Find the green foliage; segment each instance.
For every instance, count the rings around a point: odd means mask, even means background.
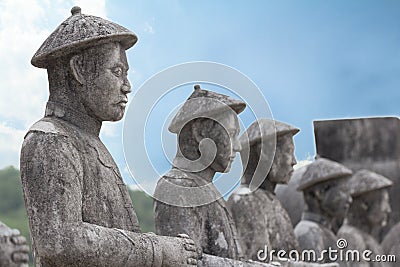
[[[20,177],[20,171],[11,166],[0,170],[0,221],[1,221],[11,228],[18,229],[22,235],[26,237],[28,245],[30,245],[30,238],[28,221],[22,193],[22,187]],[[30,261],[28,265],[33,266],[32,256],[30,253]]]
[[[0,206],[0,214],[5,214],[19,209],[24,207],[24,203],[22,195],[22,189],[20,179],[20,175],[18,170],[11,166],[0,171],[0,184],[1,182],[0,191],[0,199],[1,197]]]
[[[147,195],[143,191],[139,191],[135,190],[135,191],[128,189],[132,201],[139,221],[142,232],[155,232],[154,219],[153,202],[152,198]]]
[[[18,170],[11,166],[4,169],[0,170],[0,220],[6,224],[10,227],[15,228],[20,230],[21,234],[25,236],[29,241],[29,227],[22,192],[22,188],[20,178],[20,174]]]

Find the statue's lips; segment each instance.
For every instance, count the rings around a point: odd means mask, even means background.
[[[117,103],[116,105],[123,106],[121,107],[126,107],[128,100],[128,98],[126,97],[122,99],[118,102]]]

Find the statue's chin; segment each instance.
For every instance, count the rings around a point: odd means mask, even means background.
[[[123,118],[125,111],[126,110],[121,110],[117,112],[113,112],[115,113],[108,115],[110,116],[106,116],[102,118],[102,121],[111,121],[116,122],[114,121],[119,121]]]
[[[122,115],[108,120],[109,121],[110,121],[114,122],[119,121],[123,118],[123,113]]]
[[[232,162],[230,162],[224,169],[222,166],[221,170],[222,169],[221,173],[226,173],[230,172],[232,164]]]

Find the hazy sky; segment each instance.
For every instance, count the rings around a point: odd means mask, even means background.
[[[105,17],[130,29],[138,35],[139,42],[127,52],[130,65],[129,77],[134,93],[149,77],[170,66],[189,61],[212,61],[232,66],[252,79],[262,91],[270,106],[274,118],[297,126],[302,130],[295,138],[297,160],[302,160],[315,154],[312,121],[316,119],[393,115],[398,117],[400,93],[400,2],[395,0],[325,1],[116,1],[58,1],[34,0],[30,1],[0,0],[0,140],[0,168],[9,165],[18,165],[20,147],[24,133],[31,124],[42,116],[48,95],[46,71],[29,65],[31,57],[48,35],[65,19],[70,15],[70,8],[76,4],[80,5],[83,13]],[[122,150],[122,122],[106,124],[101,136],[115,158],[123,174],[127,177]],[[189,89],[183,99],[191,94]]]

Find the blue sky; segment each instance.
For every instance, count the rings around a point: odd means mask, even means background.
[[[130,66],[129,78],[134,92],[152,75],[170,66],[189,61],[212,61],[232,66],[246,75],[259,86],[269,103],[274,118],[297,126],[302,130],[295,138],[297,160],[302,160],[315,154],[312,120],[320,119],[393,115],[399,115],[400,86],[400,1],[341,1],[138,1],[39,1],[16,1],[0,0],[0,49],[0,90],[4,98],[0,102],[0,167],[17,164],[21,138],[29,125],[42,116],[47,96],[46,71],[33,68],[29,62],[30,58],[47,36],[52,31],[69,15],[69,9],[76,3],[80,5],[83,13],[106,17],[134,31],[139,36],[139,42],[127,52]],[[122,123],[108,124],[102,134],[103,140],[115,158],[123,174],[127,177],[122,150]],[[7,39],[16,43],[13,47],[5,43]],[[28,38],[22,44],[19,38]],[[19,79],[22,71],[25,79]],[[10,26],[13,19],[17,22]]]

